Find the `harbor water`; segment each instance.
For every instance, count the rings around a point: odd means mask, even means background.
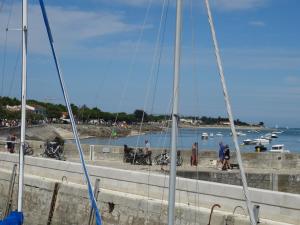
[[[225,144],[228,144],[231,149],[235,148],[233,143],[230,129],[224,128],[196,128],[198,129],[179,128],[178,149],[190,149],[194,142],[198,142],[199,150],[217,150],[218,146],[221,141]],[[145,134],[112,139],[96,138],[81,139],[82,144],[107,145],[112,145],[121,146],[125,144],[132,147],[143,147],[145,140],[149,140],[151,144],[151,147],[158,148],[170,148],[170,129],[165,131],[149,133]],[[292,152],[296,152],[300,153],[300,128],[292,128],[288,129],[277,129],[283,133],[277,134],[279,138],[272,138],[270,144],[264,146],[271,150],[271,146],[277,144],[284,144],[285,149],[289,150]],[[253,140],[272,132],[272,130],[244,130],[236,130],[241,134],[238,137],[239,143],[242,151],[254,151],[255,145],[243,145],[243,140],[248,139]],[[203,141],[201,137],[203,133],[208,133],[208,139]]]

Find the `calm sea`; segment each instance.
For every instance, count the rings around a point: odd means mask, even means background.
[[[218,150],[218,144],[221,140],[224,144],[228,144],[232,150],[234,145],[232,140],[231,131],[228,129],[210,128],[188,129],[179,129],[178,148],[185,149],[191,149],[192,143],[195,142],[199,142],[199,150]],[[144,135],[127,137],[120,138],[114,139],[105,139],[95,138],[83,139],[80,141],[84,144],[106,144],[120,146],[126,144],[133,147],[140,146],[144,146],[145,140],[149,140],[151,144],[151,147],[166,148],[170,148],[170,129],[169,131],[149,133]],[[300,128],[292,128],[288,129],[277,129],[284,132],[278,134],[278,138],[275,138],[266,146],[269,150],[273,144],[284,144],[286,149],[290,150],[292,152],[300,152]],[[245,135],[243,136],[238,136],[239,143],[242,144],[244,139],[252,139],[259,138],[264,135],[271,132],[271,130],[262,130],[258,131],[250,130],[237,130]],[[240,145],[242,151],[254,151],[254,145],[244,145]],[[208,140],[201,140],[201,136],[203,132],[207,132],[209,136]]]

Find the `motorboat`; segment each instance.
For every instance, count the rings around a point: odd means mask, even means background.
[[[290,151],[285,149],[283,144],[279,144],[275,145],[272,145],[270,152],[279,153],[290,153]]]
[[[246,145],[252,145],[257,143],[253,140],[249,139],[245,139],[244,141],[243,139],[243,144]]]
[[[213,138],[214,136],[214,134],[212,133],[210,133],[210,137]]]
[[[282,131],[274,131],[271,133],[276,134],[282,134],[284,132]]]
[[[278,135],[276,133],[272,133],[271,136],[271,138],[278,138]]]
[[[261,136],[261,138],[266,139],[270,141],[272,140],[272,134],[270,133],[268,133],[263,136]]]
[[[237,132],[237,135],[240,136],[246,136],[246,134],[242,132]]]
[[[208,134],[209,133],[203,132],[201,136],[202,141],[203,140],[207,140],[209,136]]]
[[[259,139],[255,139],[253,140],[255,144],[260,145],[258,144],[265,145],[271,143],[269,142],[271,141],[265,138],[257,138]]]
[[[217,135],[215,136],[219,136],[222,137],[224,135],[220,132],[219,132],[215,134]]]
[[[246,136],[246,134],[242,132],[236,132],[237,136]],[[232,136],[232,133],[229,134]]]

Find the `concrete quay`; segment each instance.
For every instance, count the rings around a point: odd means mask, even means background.
[[[300,154],[260,153],[242,153],[243,161],[246,172],[247,180],[250,187],[258,188],[276,191],[300,194]],[[241,185],[241,177],[238,169],[234,169],[231,171],[220,171],[216,169],[216,151],[201,151],[198,156],[199,166],[197,167],[192,167],[189,165],[191,152],[186,150],[181,153],[184,160],[183,162],[183,166],[177,168],[177,175],[182,177],[222,183],[236,185]],[[97,145],[93,146],[94,151],[90,154],[90,145],[82,145],[84,152],[85,158],[88,164],[137,171],[146,171],[150,170],[159,174],[168,173],[168,168],[163,168],[167,171],[161,171],[161,167],[153,165],[151,167],[139,165],[132,165],[127,163],[123,163],[123,147]],[[75,145],[71,143],[67,143],[65,146],[65,156],[67,161],[79,162],[79,156]],[[43,150],[43,142],[33,141],[29,141],[30,145],[34,148],[34,156],[40,157]],[[162,149],[152,149],[153,153],[152,156],[154,156],[161,153]],[[231,162],[235,163],[236,161],[234,152],[233,152]]]
[[[147,171],[143,172],[117,169],[89,165],[88,169],[93,183],[96,178],[100,178],[99,198],[98,203],[101,209],[104,225],[123,224],[155,224],[166,224],[168,184],[168,176]],[[52,224],[87,224],[89,209],[87,194],[81,168],[78,163],[39,158],[26,156],[25,163],[25,203],[24,208],[26,220],[24,224],[46,224],[50,210],[50,206],[55,183],[59,183],[59,189],[53,213]],[[239,205],[245,208],[244,197],[241,187],[204,181],[199,181],[177,177],[176,208],[176,224],[207,224],[211,205],[218,203],[222,207],[214,212],[212,223],[217,225],[230,224],[242,225],[250,223],[242,211],[237,211],[233,217],[232,213],[234,208]],[[300,195],[250,188],[250,193],[253,203],[260,205],[260,212],[261,224],[297,224],[300,220]],[[18,160],[18,154],[0,153],[0,210],[3,211],[5,201],[7,197],[9,177],[11,169]],[[17,199],[14,199],[14,206]]]
[[[265,152],[267,153],[244,152],[246,153],[242,153],[243,163],[246,170],[247,181],[250,187],[300,194],[300,154],[294,153],[286,154]],[[216,167],[217,151],[200,151],[198,157],[199,166],[196,168],[190,166],[191,151],[183,150],[182,149],[181,154],[183,158],[183,166],[178,167],[177,175],[182,177],[203,180],[236,185],[240,185],[242,184],[239,170],[235,169],[230,172],[217,170]],[[88,163],[95,165],[105,166],[123,169],[136,170],[148,170],[147,166],[140,166],[127,164],[123,163],[123,146],[109,146],[97,145],[93,146],[94,152],[90,154],[90,145],[83,145],[86,158],[87,159],[93,158]],[[74,144],[68,143],[65,147],[65,152],[67,160],[74,161],[78,161],[78,155],[77,150]],[[162,149],[152,149],[152,158],[162,152]],[[161,166],[152,166],[150,171],[156,171],[161,173]],[[231,163],[237,163],[235,154],[233,151],[231,158]]]

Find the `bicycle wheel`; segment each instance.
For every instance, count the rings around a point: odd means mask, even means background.
[[[156,165],[160,165],[161,163],[161,155],[156,155],[158,156],[154,157],[154,161]]]

